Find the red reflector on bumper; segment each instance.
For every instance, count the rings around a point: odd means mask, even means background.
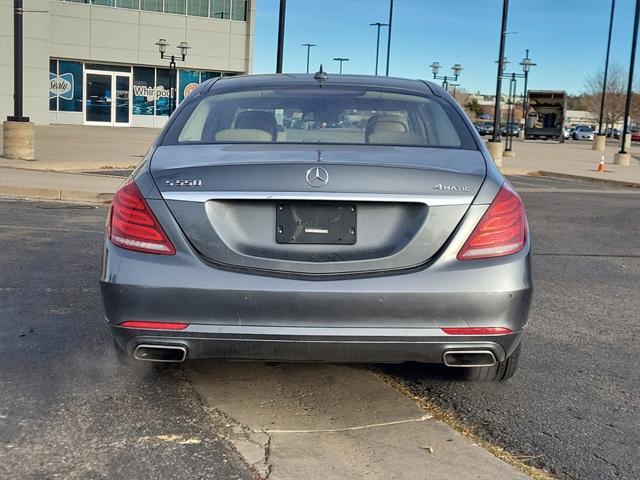
[[[187,328],[189,324],[183,323],[159,322],[137,321],[125,321],[118,325],[122,327],[140,329],[167,330],[183,330]]]
[[[443,332],[450,335],[501,335],[513,333],[509,328],[499,327],[457,327],[453,328],[442,328]]]

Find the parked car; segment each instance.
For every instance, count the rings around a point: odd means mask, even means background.
[[[147,362],[175,362],[204,357],[282,361],[395,362],[432,362],[458,368],[468,379],[500,381],[510,378],[516,370],[532,293],[529,234],[522,200],[495,166],[478,133],[456,102],[438,85],[418,81],[379,77],[317,74],[222,77],[204,82],[178,106],[141,164],[115,194],[110,211],[102,261],[101,294],[118,358],[128,366]],[[284,111],[327,122],[324,129],[278,129],[274,112]],[[337,128],[335,118],[346,112],[363,117],[361,128]]]
[[[494,127],[492,122],[485,122],[478,124],[478,131],[482,136],[489,135],[493,134]]]
[[[620,130],[616,128],[612,129],[611,128],[607,128],[605,131],[605,135],[610,138],[620,139],[620,134],[621,134]]]
[[[631,130],[631,141],[638,142],[640,141],[640,131],[636,130]]]
[[[501,135],[506,136],[516,136],[518,135],[520,131],[520,127],[518,124],[512,123],[507,125],[506,125],[501,128]]]
[[[565,139],[568,139],[572,137],[573,129],[567,126],[563,127],[563,135]]]
[[[572,135],[573,140],[588,140],[593,141],[595,134],[594,130],[588,126],[581,125],[574,128]]]

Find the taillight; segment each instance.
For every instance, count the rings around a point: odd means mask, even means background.
[[[519,252],[524,248],[527,232],[527,224],[524,207],[520,198],[506,182],[502,187],[486,212],[456,257],[460,260],[466,260],[488,258],[509,255]]]
[[[514,333],[509,328],[501,327],[448,327],[440,329],[445,333],[451,335],[502,335]]]
[[[112,243],[122,248],[148,253],[171,255],[175,254],[175,248],[169,240],[134,182],[130,181],[124,185],[116,192],[112,202],[109,221],[109,238]]]
[[[136,321],[133,320],[120,323],[119,326],[122,327],[137,329],[167,330],[183,330],[187,328],[189,324],[183,323],[160,322],[140,321]]]

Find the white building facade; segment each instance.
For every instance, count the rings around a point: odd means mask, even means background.
[[[177,104],[198,84],[212,77],[251,73],[256,0],[24,0],[24,114],[37,124],[78,124],[116,126],[160,127],[166,122],[169,112],[170,85]],[[13,0],[0,0],[0,115],[3,120],[13,112]],[[161,59],[156,42],[165,38],[169,44],[167,54],[181,58],[176,45],[186,41],[190,47],[185,62],[178,62],[175,74],[170,80],[169,59]]]

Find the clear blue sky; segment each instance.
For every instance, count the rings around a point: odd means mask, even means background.
[[[448,68],[455,63],[460,63],[465,67],[459,83],[467,91],[495,92],[495,78],[502,5],[502,0],[395,0],[390,75],[414,78],[431,78],[429,66],[435,60]],[[585,77],[603,67],[611,0],[510,0],[508,32],[506,57],[516,65],[524,56],[525,49],[530,49],[530,57],[538,64],[530,75],[530,88],[561,89],[574,93],[583,92]],[[311,51],[311,72],[322,62],[329,72],[338,69],[333,57],[347,57],[352,60],[344,64],[344,73],[374,74],[376,29],[368,23],[388,21],[388,0],[287,0],[287,10],[284,61],[284,72],[304,72],[306,68],[306,48],[300,45],[307,42],[318,44]],[[267,73],[275,70],[279,0],[257,0],[254,73]],[[621,65],[627,71],[629,60],[635,0],[617,0],[612,45],[612,61]],[[381,54],[380,71],[384,72],[386,45],[386,29],[381,33]],[[640,59],[636,57],[636,71]]]

